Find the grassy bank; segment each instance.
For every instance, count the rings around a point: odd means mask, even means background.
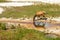
[[[40,4],[38,5],[33,5],[29,6],[17,7],[7,7],[9,8],[5,7],[4,9],[6,10],[2,13],[4,14],[0,14],[0,17],[5,17],[10,18],[8,17],[19,18],[24,16],[22,15],[27,15],[29,17],[33,17],[37,11],[45,11],[46,13],[46,15],[51,16],[56,16],[54,17],[58,16],[59,18],[60,14],[60,6],[59,5],[51,4]]]
[[[3,31],[5,30],[0,31],[0,40],[60,40],[60,38],[54,38],[46,37],[44,33],[42,32],[37,31],[32,29],[20,28],[18,28],[14,30],[9,30]]]

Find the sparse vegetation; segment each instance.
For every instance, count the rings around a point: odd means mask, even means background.
[[[6,31],[0,31],[0,40],[60,40],[60,38],[53,38],[47,37],[46,38],[45,33],[41,32],[31,29],[22,28],[18,28],[14,30],[11,30],[13,29]]]
[[[5,23],[0,23],[0,30],[6,30],[7,29]]]
[[[14,29],[17,28],[13,25],[12,24],[11,29]]]
[[[60,40],[60,37],[53,37],[53,39],[51,35],[51,37],[46,36],[44,32],[42,32],[32,29],[28,29],[21,26],[20,26],[16,28],[14,27],[17,27],[13,25],[12,24],[11,29],[7,29],[6,31],[6,24],[4,23],[0,23],[0,40]],[[13,31],[13,29],[14,29],[14,30]]]
[[[8,0],[0,0],[0,2],[6,2]]]
[[[17,7],[10,7],[12,8],[8,7],[9,8],[5,7],[6,10],[3,12],[4,13],[0,15],[0,17],[5,17],[9,18],[10,17],[17,18],[24,17],[22,16],[27,15],[27,17],[33,17],[37,11],[45,11],[46,13],[46,15],[51,16],[57,17],[58,16],[59,18],[60,14],[60,6],[55,4],[50,4],[42,5],[44,4],[41,4],[37,5],[33,5],[29,6]]]

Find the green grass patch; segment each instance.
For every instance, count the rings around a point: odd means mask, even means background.
[[[0,17],[5,17],[9,18],[10,17],[17,18],[24,17],[22,16],[27,15],[29,17],[33,17],[34,16],[36,12],[41,11],[45,11],[46,13],[46,15],[51,16],[59,17],[60,15],[60,6],[55,4],[48,4],[42,5],[44,4],[41,4],[37,5],[33,5],[29,6],[17,7],[7,7],[9,8],[5,7],[5,12],[4,10],[3,14],[0,14]]]
[[[4,31],[5,30],[0,31],[0,40],[60,40],[60,38],[50,38],[45,36],[45,33],[37,31],[37,30],[30,29],[22,28],[18,28],[14,30],[10,30]]]

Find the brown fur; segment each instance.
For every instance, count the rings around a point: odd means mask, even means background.
[[[36,13],[37,16],[41,16],[40,15],[44,16],[45,12],[44,11],[40,11]]]

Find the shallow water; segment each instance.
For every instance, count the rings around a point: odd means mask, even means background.
[[[45,25],[45,27],[55,27],[53,26],[57,27],[55,26],[60,26],[60,24],[57,23],[55,24],[50,23],[46,22]]]

